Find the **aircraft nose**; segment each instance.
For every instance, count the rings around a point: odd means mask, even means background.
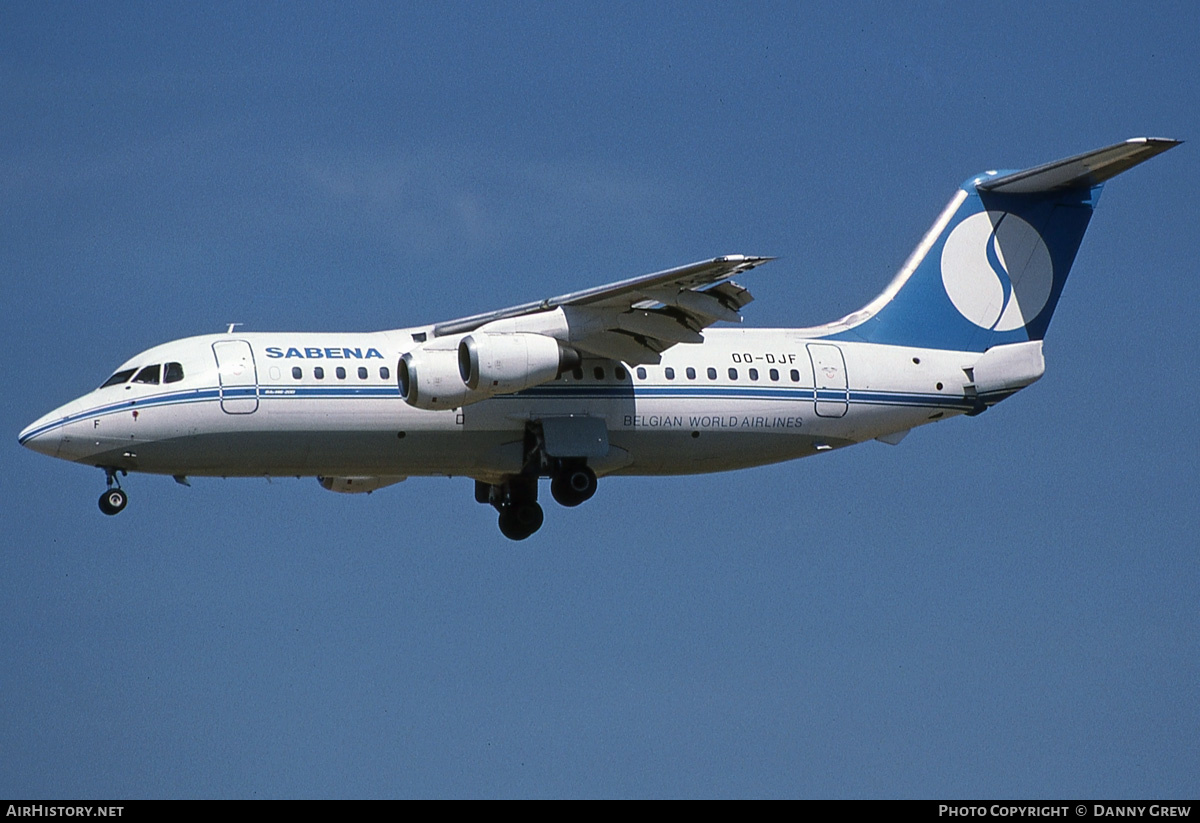
[[[28,426],[19,435],[18,440],[19,444],[38,452],[53,457],[57,456],[62,443],[62,417],[55,412],[44,416]]]

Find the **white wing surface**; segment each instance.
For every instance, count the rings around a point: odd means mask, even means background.
[[[702,343],[701,330],[719,320],[741,322],[740,309],[753,300],[751,294],[729,278],[774,259],[741,255],[727,255],[556,297],[441,323],[433,327],[434,337],[464,334],[479,329],[502,331],[546,331],[555,328],[568,332],[570,344],[584,352],[633,364],[658,363],[660,353],[676,343]]]

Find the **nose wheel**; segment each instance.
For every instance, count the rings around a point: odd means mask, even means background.
[[[107,515],[115,515],[124,509],[127,504],[128,500],[127,494],[120,488],[114,488],[105,491],[99,498],[99,507],[102,512]]]
[[[116,469],[104,468],[106,475],[107,490],[100,496],[98,506],[105,515],[115,515],[126,507],[128,500],[128,496],[120,487]]]

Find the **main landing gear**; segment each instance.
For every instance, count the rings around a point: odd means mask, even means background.
[[[108,489],[99,497],[99,508],[105,515],[115,515],[126,507],[128,500],[127,494],[121,489],[117,475],[118,469],[103,467],[106,474],[106,482]]]
[[[583,458],[556,458],[546,455],[540,427],[531,426],[527,429],[525,448],[526,457],[522,471],[518,474],[508,476],[498,485],[476,480],[475,495],[477,502],[491,504],[499,513],[498,525],[503,535],[513,540],[523,540],[535,533],[544,522],[544,513],[537,501],[539,477],[549,476],[551,480],[551,493],[556,502],[567,507],[577,506],[594,496],[598,485],[596,475]]]
[[[556,502],[566,507],[578,506],[592,497],[596,492],[598,485],[596,475],[583,460],[558,460],[551,476],[551,492]]]
[[[506,479],[503,483],[494,485],[476,481],[476,498],[478,502],[491,504],[499,513],[498,524],[502,534],[512,540],[524,540],[540,529],[544,519],[544,513],[537,501],[537,476],[515,475]]]

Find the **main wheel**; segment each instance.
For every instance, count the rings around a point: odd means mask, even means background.
[[[522,540],[528,538],[540,528],[544,519],[544,514],[540,505],[535,502],[526,502],[505,508],[500,514],[498,524],[503,535],[512,540]]]
[[[577,506],[588,500],[595,494],[598,485],[596,477],[593,471],[585,465],[567,469],[556,475],[551,481],[551,493],[555,500],[560,504],[567,507]]]
[[[106,491],[99,497],[99,507],[102,512],[107,515],[115,515],[124,509],[128,501],[127,495],[120,488],[114,488]]]

